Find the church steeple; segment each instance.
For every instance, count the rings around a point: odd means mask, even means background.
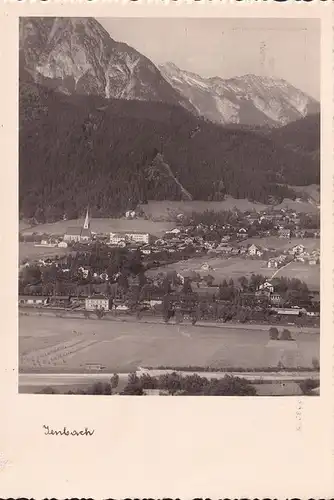
[[[89,229],[90,225],[89,214],[89,210],[87,206],[87,208],[86,215],[84,223],[83,229]]]

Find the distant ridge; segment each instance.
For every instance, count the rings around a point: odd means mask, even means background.
[[[230,123],[257,126],[280,126],[320,111],[320,106],[318,102],[282,79],[277,79],[249,74],[235,78],[225,79],[218,77],[204,78],[194,73],[180,69],[173,63],[168,63],[160,66],[161,73],[165,78],[183,97],[188,99],[196,109],[198,113],[215,122],[223,124]]]

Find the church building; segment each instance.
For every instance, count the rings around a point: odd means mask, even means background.
[[[64,236],[64,241],[75,242],[86,242],[91,241],[92,237],[90,226],[89,212],[87,208],[87,210],[86,215],[84,223],[82,227],[71,227],[67,229],[67,233]]]

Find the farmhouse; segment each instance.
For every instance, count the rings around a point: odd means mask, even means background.
[[[293,254],[300,254],[304,252],[305,251],[305,247],[303,245],[299,244],[297,245],[295,245],[292,249]]]
[[[19,305],[22,306],[27,305],[32,306],[45,305],[49,303],[50,299],[49,297],[37,296],[19,296]]]
[[[98,309],[102,309],[106,311],[109,311],[110,307],[110,300],[106,297],[102,295],[98,295],[94,296],[91,296],[85,299],[85,309],[89,311],[92,311]]]
[[[291,234],[291,230],[289,229],[280,229],[278,233],[280,238],[283,238],[290,239]]]
[[[253,256],[256,255],[257,251],[259,250],[257,246],[253,244],[248,248],[248,253]]]
[[[259,288],[257,289],[262,290],[266,290],[270,292],[271,293],[275,292],[274,291],[274,288],[272,284],[269,282],[267,281],[263,283],[259,286]]]
[[[240,238],[247,238],[248,234],[246,229],[244,228],[240,228],[237,234],[237,237]]]
[[[280,294],[275,292],[271,294],[270,298],[270,302],[275,305],[280,305],[282,301],[282,298]]]

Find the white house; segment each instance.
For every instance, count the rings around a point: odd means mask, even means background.
[[[125,212],[127,213],[125,214],[126,218],[131,219],[133,219],[134,218],[136,214],[135,211],[131,210]]]
[[[269,282],[267,281],[265,282],[259,286],[259,290],[266,290],[270,292],[271,293],[275,292],[274,291],[274,288],[272,284]]]
[[[213,269],[208,263],[204,263],[201,267],[201,270],[206,271],[213,270]]]
[[[62,242],[59,242],[57,246],[60,248],[67,248],[68,246],[68,244],[64,241],[60,241]]]
[[[302,245],[300,244],[297,245],[292,248],[292,253],[295,255],[299,255],[303,253],[304,253],[305,249],[306,248]]]
[[[84,268],[84,266],[83,268],[82,266],[78,268],[78,272],[79,270],[82,274],[84,278],[87,278],[89,273],[89,270]]]
[[[248,248],[248,253],[253,256],[256,255],[257,251],[259,250],[257,246],[253,244]]]

